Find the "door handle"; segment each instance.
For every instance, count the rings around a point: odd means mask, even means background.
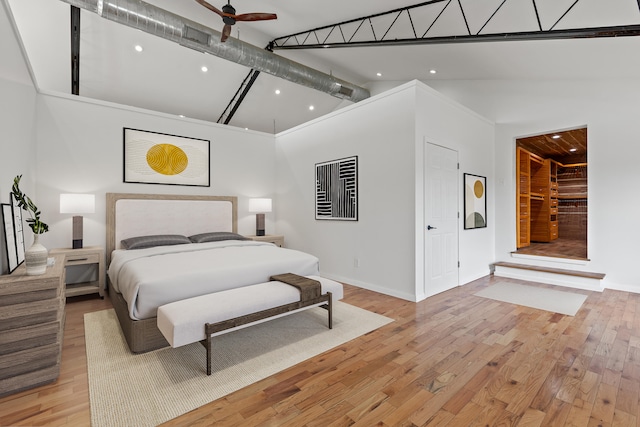
[[[433,227],[429,225],[427,226],[427,230],[438,229],[435,227]]]

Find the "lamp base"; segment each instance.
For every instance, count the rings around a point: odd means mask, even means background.
[[[260,213],[256,214],[256,236],[265,236],[265,214],[263,213]]]
[[[73,216],[72,225],[72,249],[79,249],[83,247],[83,216]]]

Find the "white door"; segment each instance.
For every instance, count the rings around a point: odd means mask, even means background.
[[[424,185],[425,193],[424,197],[425,227],[425,285],[424,292],[427,297],[450,289],[458,285],[458,211],[458,194],[459,188],[458,175],[458,155],[456,151],[426,142],[425,151],[425,180]]]

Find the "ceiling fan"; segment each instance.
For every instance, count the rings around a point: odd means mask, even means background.
[[[251,21],[270,20],[277,19],[277,15],[270,13],[249,13],[236,15],[236,9],[231,5],[229,0],[227,4],[223,6],[221,10],[210,4],[204,0],[195,0],[200,4],[210,10],[222,17],[224,24],[221,38],[221,42],[225,42],[231,32],[231,26],[235,24],[238,21]]]

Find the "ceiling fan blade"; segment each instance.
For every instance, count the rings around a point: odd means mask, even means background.
[[[225,15],[222,11],[218,9],[214,6],[210,4],[204,0],[195,0],[195,1],[203,6],[219,15],[219,16],[224,17]]]
[[[232,27],[228,24],[225,24],[223,28],[221,39],[221,42],[225,42],[230,35]]]
[[[240,21],[253,21],[268,20],[272,20],[277,19],[277,15],[270,13],[248,13],[244,14],[234,15],[235,20]]]

